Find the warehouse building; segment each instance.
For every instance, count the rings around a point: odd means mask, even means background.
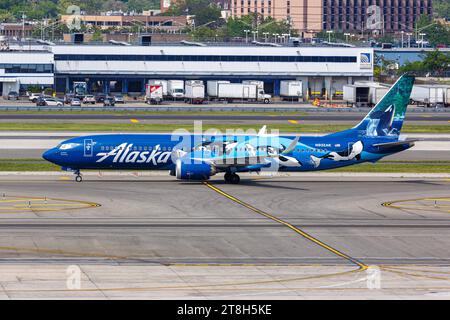
[[[0,95],[5,96],[11,91],[17,92],[26,90],[31,86],[38,87],[41,89],[54,87],[54,63],[53,54],[49,51],[0,51]]]
[[[160,46],[154,45],[145,47],[141,46],[85,45],[56,45],[43,47],[41,51],[15,53],[11,52],[0,52],[0,59],[5,65],[0,65],[0,83],[15,81],[15,88],[35,84],[52,86],[59,95],[73,91],[73,82],[86,82],[89,93],[120,93],[132,95],[144,95],[145,85],[150,79],[171,80],[228,80],[232,82],[241,82],[245,80],[264,80],[266,92],[278,96],[280,89],[280,80],[301,80],[303,84],[303,96],[305,100],[316,97],[327,98],[338,98],[342,95],[343,85],[359,80],[371,80],[373,76],[373,48],[288,47],[226,46]]]
[[[343,85],[358,80],[370,80],[373,76],[373,48],[337,48],[261,47],[253,46],[243,47],[229,46],[225,47],[215,46],[196,47],[192,46],[152,46],[148,47],[76,46],[52,46],[55,63],[55,84],[57,92],[73,91],[73,82],[83,81],[88,82],[88,91],[93,92],[136,94],[143,94],[148,80],[155,79],[169,80],[173,79],[188,80],[229,80],[233,82],[240,82],[244,80],[262,80],[265,84],[265,92],[279,95],[280,80],[302,80],[304,98],[319,97],[328,97],[342,94]]]

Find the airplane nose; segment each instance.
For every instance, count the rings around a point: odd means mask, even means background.
[[[55,162],[55,154],[56,152],[54,148],[52,149],[50,149],[43,153],[42,157],[46,160],[53,163]]]

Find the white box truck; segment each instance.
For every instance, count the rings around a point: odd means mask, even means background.
[[[302,81],[297,81],[291,80],[289,81],[281,81],[280,84],[280,96],[284,99],[298,99],[302,98],[302,94],[303,90]]]
[[[436,106],[441,105],[442,107],[445,103],[445,89],[447,88],[441,87],[436,87],[432,86],[434,87],[430,87],[430,100],[429,98],[430,103],[432,106]]]
[[[167,86],[168,88],[168,96],[173,98],[175,99],[179,99],[184,98],[184,81],[182,80],[168,80]]]
[[[215,80],[209,80],[211,81],[207,81],[207,96],[214,99],[218,97],[218,88],[219,84],[229,84],[230,82],[231,81]]]
[[[196,80],[192,80],[190,81],[186,81],[185,86],[185,101],[186,103],[197,104],[201,104],[204,102],[205,98],[205,87],[203,81]]]
[[[218,99],[226,100],[230,102],[235,101],[257,101],[262,102],[266,104],[270,103],[272,97],[265,93],[263,89],[258,89],[257,85],[251,84],[230,83],[226,84],[222,83],[218,85]]]
[[[166,80],[153,79],[148,81],[148,85],[161,85],[162,87],[163,93],[163,97],[167,97],[168,95],[168,93],[167,88],[168,84],[167,80]]]
[[[151,104],[161,104],[163,100],[163,86],[161,85],[148,85],[147,83],[146,88],[146,94],[145,99],[146,103]]]
[[[432,85],[414,85],[412,90],[410,99],[411,103],[428,107],[433,106],[440,105],[444,105],[445,101],[445,87]]]

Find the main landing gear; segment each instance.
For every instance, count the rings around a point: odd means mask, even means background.
[[[225,182],[231,184],[239,184],[240,180],[240,176],[235,173],[227,172],[226,174],[225,172],[224,178]]]
[[[76,174],[75,181],[78,182],[82,182],[83,179],[81,175],[79,170],[75,171],[74,174]]]

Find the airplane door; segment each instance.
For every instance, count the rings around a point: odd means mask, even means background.
[[[84,157],[92,157],[93,155],[93,140],[91,139],[85,139],[84,142]]]

